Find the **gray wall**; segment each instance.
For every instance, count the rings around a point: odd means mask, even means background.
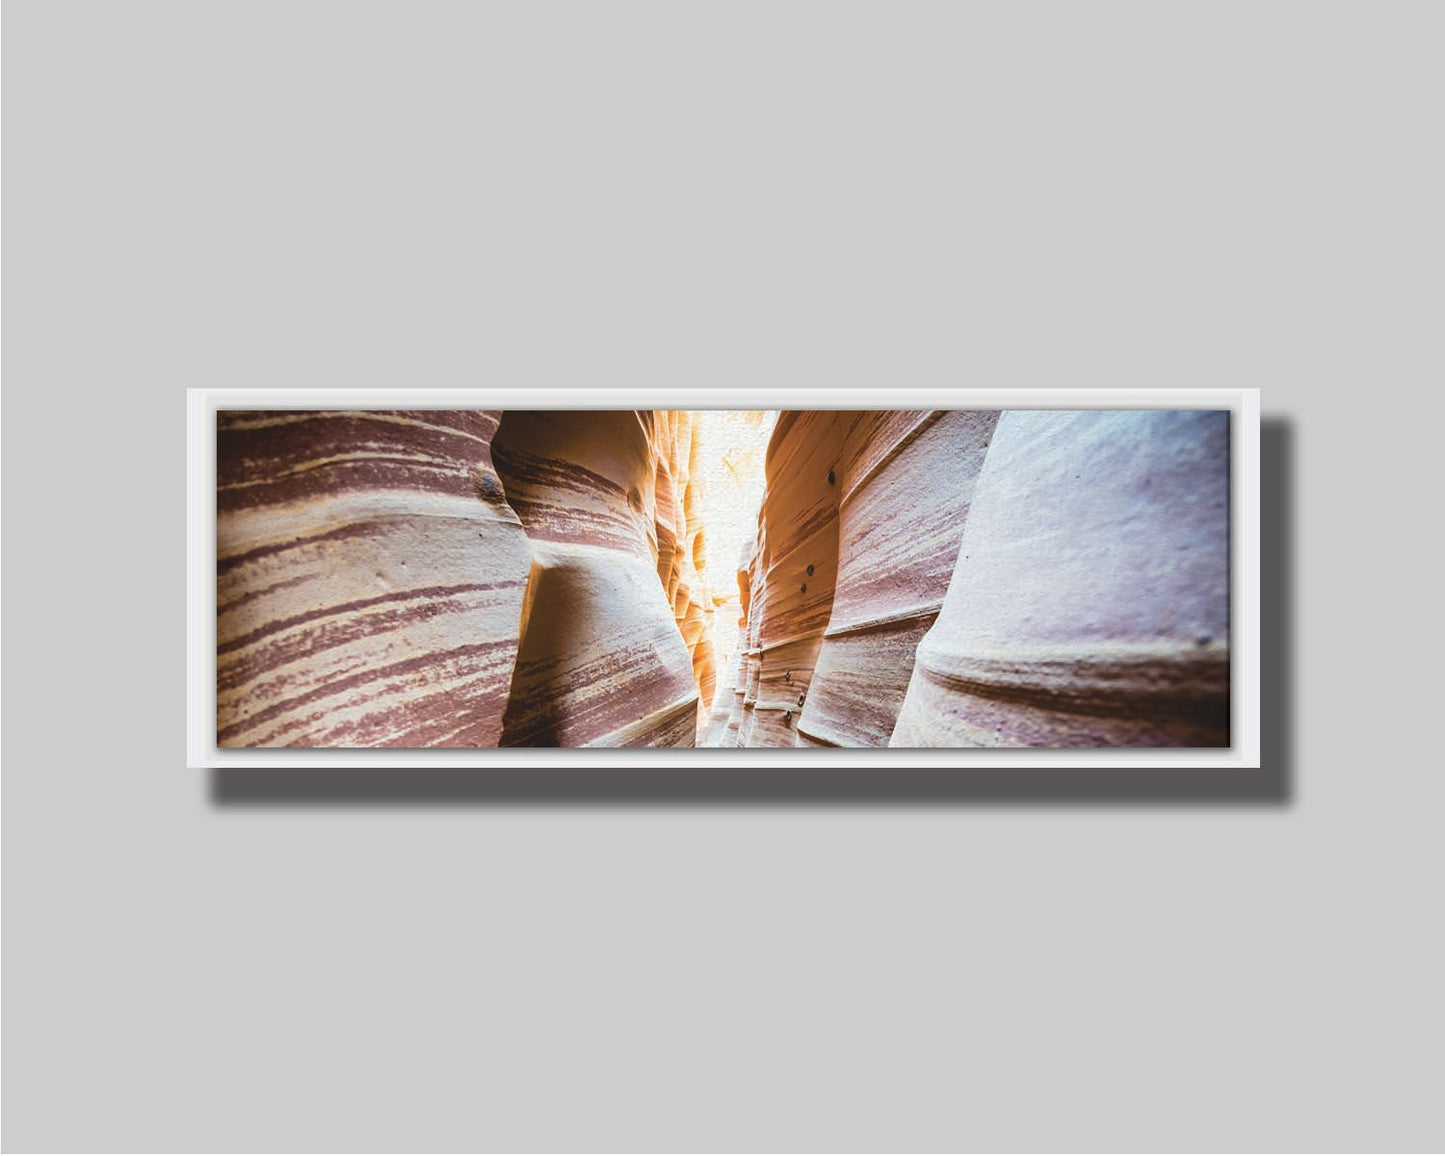
[[[530,1149],[1440,1149],[1440,826],[1435,535],[1441,354],[1440,8],[1403,5],[782,6],[12,3],[4,20],[4,1136],[7,1150]],[[184,769],[184,394],[193,385],[889,385],[1263,386],[1266,413],[1267,770],[1250,778],[930,774],[625,778],[616,792],[564,775],[321,777],[214,779]]]

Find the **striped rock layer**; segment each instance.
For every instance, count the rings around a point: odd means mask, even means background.
[[[654,516],[658,573],[679,631],[689,649],[694,679],[700,696],[703,720],[716,692],[716,658],[714,642],[714,610],[706,581],[705,538],[701,516],[700,425],[697,413],[688,411],[652,411],[656,465]]]
[[[729,670],[719,672],[717,691],[697,743],[703,747],[739,747],[739,731],[744,714],[747,677],[746,635],[751,586],[750,565],[755,552],[755,542],[750,542],[744,546],[735,569],[739,605],[742,616],[735,621],[739,638],[744,644],[735,647]]]
[[[740,565],[747,636],[735,677],[732,716],[709,730],[708,742],[749,746],[886,746],[912,672],[915,646],[939,612],[955,560],[976,478],[999,414],[994,411],[803,411],[781,414],[768,449],[767,488],[754,550]]]
[[[488,450],[500,416],[494,412],[394,411],[380,412],[231,411],[217,414],[217,744],[222,747],[331,746],[485,746],[497,743],[508,696],[531,554],[523,526],[505,502]]]
[[[1229,414],[1222,412],[1143,411],[1011,412],[1002,415],[981,474],[944,608],[917,650],[916,667],[889,745],[966,747],[1227,746],[1229,742]]]
[[[694,662],[711,692],[711,650],[704,642],[706,621],[688,519],[694,420],[686,411],[508,412],[493,444],[494,458],[511,504],[525,528],[533,549],[533,566],[515,670],[500,741],[503,746],[692,746],[695,740],[701,698]]]
[[[222,747],[297,746],[693,745],[698,702],[712,693],[712,653],[691,479],[697,452],[694,421],[686,412],[513,413],[430,411],[234,411],[217,414],[217,744]]]
[[[846,432],[840,457],[839,562],[834,601],[797,733],[808,745],[883,746],[888,742],[911,676],[916,646],[940,611],[957,556],[976,481],[999,415],[996,411],[889,411],[856,415]]]
[[[1223,412],[1123,411],[1054,412],[878,411],[782,414],[768,452],[766,494],[753,547],[739,564],[745,619],[737,669],[729,674],[731,709],[713,711],[705,742],[725,746],[1215,746],[1229,743],[1228,552],[1229,426]]]
[[[767,453],[767,490],[754,540],[737,564],[743,643],[717,694],[698,502],[697,417],[686,412],[238,411],[217,415],[217,742],[221,746],[693,745],[794,746],[1209,746],[1229,743],[1228,414],[1215,412],[808,411],[781,415]]]

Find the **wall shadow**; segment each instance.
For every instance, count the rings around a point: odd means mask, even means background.
[[[226,808],[506,806],[671,807],[864,807],[961,805],[1105,807],[1158,806],[1282,807],[1294,801],[1296,735],[1294,606],[1296,485],[1295,430],[1289,418],[1267,415],[1261,422],[1261,661],[1262,753],[1260,769],[1018,768],[968,768],[964,754],[957,766],[908,767],[902,752],[899,765],[774,768],[747,765],[687,768],[685,752],[639,752],[636,767],[413,767],[349,768],[306,767],[222,768],[208,772],[211,803]]]

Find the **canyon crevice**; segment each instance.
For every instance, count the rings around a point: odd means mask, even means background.
[[[693,745],[699,703],[710,701],[715,680],[710,621],[697,566],[700,525],[689,519],[695,419],[688,411],[500,412],[422,411],[292,412],[232,411],[217,415],[217,740],[219,746],[324,746]]]
[[[710,583],[701,499],[702,428],[697,411],[416,411],[223,411],[217,421],[217,741],[219,746],[745,746],[749,747],[1208,746],[1229,744],[1228,413],[1157,411],[785,411],[767,443],[755,533],[717,586],[736,584],[741,620],[716,621],[727,594]],[[737,629],[727,670],[718,671],[716,653]]]

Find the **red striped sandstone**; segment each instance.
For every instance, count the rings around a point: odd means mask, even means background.
[[[837,471],[840,489],[839,570],[832,610],[797,730],[812,745],[886,746],[912,674],[916,645],[940,611],[958,551],[976,479],[998,418],[997,411],[883,411],[854,415],[844,438]]]
[[[747,638],[748,610],[750,599],[750,565],[756,548],[752,542],[743,548],[735,569],[735,579],[738,590],[741,617],[723,629],[737,629],[738,641],[730,666],[720,684],[710,712],[704,735],[699,745],[711,747],[734,747],[739,745],[739,732],[744,712],[744,702],[748,676]]]
[[[657,569],[679,630],[689,650],[694,677],[704,709],[714,700],[716,679],[712,605],[706,591],[704,530],[700,517],[701,481],[698,476],[700,447],[698,414],[688,411],[653,411],[654,455],[656,473],[654,522],[657,542]]]
[[[783,414],[768,450],[767,487],[753,556],[747,562],[746,633],[734,709],[708,741],[742,746],[1228,745],[1228,416],[1220,412],[883,412]]]
[[[1005,412],[984,466],[943,611],[918,649],[916,667],[891,746],[1209,746],[1229,744],[1228,551],[1229,415],[1222,412]]]
[[[1126,412],[811,411],[782,414],[769,445],[757,535],[738,565],[744,635],[710,716],[716,678],[698,502],[697,415],[675,411],[512,412],[498,413],[243,411],[218,415],[217,721],[220,746],[692,745],[700,727],[711,745],[1219,745],[1228,743],[1228,415],[1220,413]]]
[[[678,624],[696,624],[691,532],[686,524],[689,469],[672,455],[690,456],[691,423],[686,414],[621,411],[508,412],[493,443],[494,457],[508,497],[532,544],[534,563],[511,693],[504,719],[501,745],[586,746],[692,746],[695,740],[699,699],[693,651]]]
[[[971,494],[998,413],[991,411],[806,411],[781,414],[767,452],[767,486],[755,552],[748,569],[748,646],[745,650],[735,732],[739,745],[798,746],[885,746],[911,675],[916,644],[938,613],[953,566]]]
[[[504,500],[487,450],[498,416],[487,412],[234,412],[217,415],[217,741],[220,746],[476,746],[496,743],[508,692],[530,554],[523,528]]]
[[[488,746],[506,744],[693,745],[699,692],[710,697],[714,675],[693,479],[697,452],[693,415],[667,412],[509,413],[485,412],[428,411],[282,412],[236,411],[217,415],[217,740],[219,746]]]
[[[767,490],[759,536],[759,551],[752,564],[749,612],[748,685],[743,744],[751,746],[798,746],[797,723],[832,607],[838,562],[838,503],[840,492],[836,468],[849,415],[824,410],[780,414],[768,450],[765,470]]]

